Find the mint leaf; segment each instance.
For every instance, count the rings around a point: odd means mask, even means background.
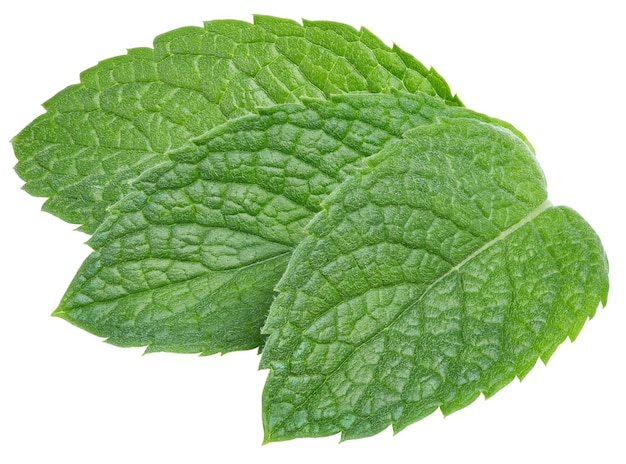
[[[545,363],[565,337],[575,338],[585,321],[594,315],[598,302],[606,303],[608,288],[608,266],[601,243],[589,225],[571,209],[553,206],[547,201],[544,177],[529,148],[510,132],[470,119],[442,119],[440,123],[416,128],[405,139],[368,159],[369,167],[343,183],[324,203],[325,208],[307,227],[309,235],[299,244],[278,287],[279,293],[270,310],[265,330],[269,335],[260,366],[271,369],[263,395],[263,418],[266,442],[341,433],[343,440],[374,435],[392,424],[395,433],[439,408],[445,415],[471,404],[482,392],[488,398],[516,377],[523,378],[540,357]]]
[[[147,351],[200,352],[206,354],[254,348],[262,343],[261,329],[274,295],[274,288],[287,265],[292,250],[303,237],[305,226],[320,208],[320,203],[345,179],[356,172],[364,158],[397,141],[404,132],[419,125],[430,124],[439,116],[472,117],[497,124],[507,125],[466,109],[448,106],[438,98],[423,94],[362,94],[337,96],[330,101],[314,100],[262,109],[260,115],[244,117],[221,126],[196,141],[199,147],[172,154],[173,162],[145,173],[135,184],[136,191],[111,208],[112,214],[89,242],[95,251],[82,265],[55,314],[119,346],[147,346]]]
[[[43,105],[47,112],[35,120],[12,140],[18,163],[15,170],[26,183],[24,187],[30,194],[48,198],[43,209],[71,223],[81,224],[81,230],[92,234],[106,216],[106,209],[130,191],[129,182],[146,170],[168,160],[168,152],[190,145],[189,140],[230,119],[256,112],[257,107],[297,101],[304,97],[325,98],[332,94],[357,91],[388,92],[394,89],[438,95],[450,105],[461,105],[440,76],[397,47],[389,48],[366,29],[357,30],[339,23],[305,21],[302,26],[290,20],[256,15],[254,24],[237,21],[213,21],[205,23],[204,28],[186,27],[163,34],[155,39],[153,48],[130,49],[127,55],[108,59],[81,74],[81,83],[68,87]]]

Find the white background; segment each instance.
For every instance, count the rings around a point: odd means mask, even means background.
[[[84,2],[19,0],[3,3],[0,9],[1,58],[0,118],[0,463],[196,463],[253,461],[257,463],[370,462],[476,463],[568,462],[626,463],[624,373],[626,321],[625,313],[624,172],[626,113],[624,16],[617,1],[553,2],[412,1],[341,2],[337,0],[287,1],[120,1]],[[393,437],[390,429],[375,437],[338,444],[338,437],[299,440],[262,446],[261,394],[266,372],[257,370],[258,358],[254,351],[207,357],[165,354],[142,355],[142,349],[121,349],[107,344],[60,319],[49,317],[89,249],[83,243],[87,237],[39,208],[43,201],[20,191],[22,183],[12,170],[15,160],[9,140],[42,111],[41,103],[69,84],[77,82],[79,73],[102,59],[125,53],[126,48],[151,45],[152,37],[180,26],[200,25],[203,20],[232,18],[250,21],[253,13],[299,18],[334,20],[368,28],[389,44],[394,41],[425,64],[436,68],[468,107],[512,122],[530,138],[547,177],[551,201],[575,207],[591,224],[603,240],[611,265],[612,286],[608,306],[584,327],[575,343],[564,342],[546,367],[540,362],[522,383],[515,381],[487,402],[481,398],[468,407],[444,419],[438,412]]]

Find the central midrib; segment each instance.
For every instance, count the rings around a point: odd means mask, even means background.
[[[519,221],[503,231],[498,235],[470,254],[465,258],[436,279],[421,293],[420,297],[400,311],[396,317],[388,324],[380,330],[377,331],[358,345],[338,366],[327,375],[322,383],[294,409],[294,412],[302,408],[339,370],[346,363],[365,345],[386,330],[390,328],[408,311],[416,305],[440,282],[461,268],[470,261],[491,247],[505,239],[510,235],[525,225],[533,220],[553,204],[548,200],[546,200],[530,212]],[[284,423],[285,418],[280,423]]]

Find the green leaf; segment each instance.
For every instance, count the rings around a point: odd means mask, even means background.
[[[593,316],[599,303],[605,304],[608,290],[608,264],[599,239],[587,223],[571,209],[553,206],[547,201],[544,177],[529,148],[510,132],[470,119],[442,119],[440,123],[414,129],[406,138],[367,160],[370,165],[337,188],[324,203],[324,210],[309,223],[307,236],[298,246],[281,281],[264,330],[270,335],[263,352],[261,367],[271,369],[263,395],[263,418],[266,442],[341,433],[343,440],[373,435],[392,425],[395,433],[439,408],[445,415],[471,404],[481,393],[488,398],[516,377],[523,378],[540,357],[545,363],[565,337],[575,338],[585,321]]]
[[[175,161],[147,172],[135,184],[136,191],[111,208],[112,214],[89,242],[95,251],[82,265],[55,314],[119,346],[148,346],[147,351],[199,352],[206,354],[253,348],[262,345],[261,329],[274,295],[274,288],[287,265],[292,249],[302,239],[305,226],[320,208],[320,202],[361,165],[362,159],[397,141],[406,130],[433,122],[438,116],[469,117],[509,126],[464,108],[448,106],[439,99],[422,93],[397,95],[363,94],[337,96],[331,101],[308,100],[303,104],[282,105],[261,110],[261,114],[244,117],[223,125],[197,140],[198,149],[186,149],[172,155]]]
[[[70,86],[45,103],[46,113],[36,119],[12,140],[18,163],[15,170],[26,183],[24,187],[30,194],[48,198],[43,209],[71,223],[82,224],[81,230],[92,234],[106,216],[106,209],[131,190],[128,182],[146,170],[167,160],[170,151],[190,145],[189,140],[228,120],[257,111],[257,107],[298,101],[304,97],[325,98],[332,94],[357,91],[388,92],[395,89],[438,95],[450,105],[461,105],[441,77],[395,46],[391,50],[366,29],[357,30],[339,23],[305,21],[302,25],[285,19],[256,15],[254,24],[227,20],[206,22],[203,28],[186,26],[155,38],[154,48],[130,49],[127,55],[109,59],[82,73],[80,84]]]

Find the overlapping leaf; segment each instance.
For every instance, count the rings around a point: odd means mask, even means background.
[[[396,89],[437,95],[451,105],[461,105],[440,76],[397,47],[389,48],[366,29],[356,30],[344,24],[306,21],[301,25],[293,21],[258,15],[253,24],[231,20],[206,22],[204,28],[186,27],[164,34],[155,39],[153,48],[130,49],[127,55],[111,58],[82,73],[80,84],[68,87],[43,105],[47,111],[14,138],[13,145],[19,162],[16,168],[28,192],[35,196],[48,197],[43,209],[71,223],[81,224],[80,229],[91,234],[106,216],[106,208],[130,191],[128,181],[147,169],[166,161],[168,152],[189,145],[189,140],[228,120],[254,112],[258,107],[298,101],[303,97],[324,98],[332,94],[360,91],[387,92]]]
[[[308,226],[309,236],[299,244],[281,281],[264,330],[271,334],[263,351],[262,366],[271,369],[264,392],[263,417],[267,441],[341,433],[344,440],[372,435],[392,425],[396,432],[440,408],[446,414],[468,405],[482,393],[489,397],[517,376],[522,378],[541,357],[545,362],[566,337],[574,338],[600,302],[605,303],[608,289],[607,263],[600,241],[585,221],[569,208],[551,206],[546,199],[545,180],[529,148],[511,133],[474,120],[456,118],[413,130],[407,138],[369,159],[370,168],[345,181],[327,200],[324,212],[316,216]]]
[[[20,174],[29,193],[48,198],[43,208],[92,234],[92,253],[78,271],[55,314],[120,346],[146,346],[146,350],[207,354],[259,347],[268,337],[260,366],[271,369],[263,396],[263,420],[267,442],[340,433],[344,440],[372,435],[391,425],[396,432],[440,408],[446,415],[469,404],[481,394],[491,396],[515,377],[523,378],[540,357],[545,362],[566,337],[573,338],[608,295],[608,263],[599,240],[587,223],[570,208],[554,207],[547,201],[545,181],[528,140],[511,125],[464,108],[440,76],[395,46],[389,49],[367,30],[329,22],[302,23],[259,15],[252,24],[235,21],[212,21],[199,28],[182,28],[155,38],[154,48],[130,49],[127,55],[104,61],[81,75],[81,83],[63,90],[44,105],[47,111],[13,139]]]
[[[267,316],[275,285],[286,267],[293,247],[300,241],[305,226],[320,208],[320,202],[362,164],[362,159],[397,141],[406,130],[433,122],[438,116],[469,117],[509,126],[464,108],[450,107],[437,98],[422,94],[360,94],[335,97],[332,101],[311,100],[303,104],[277,106],[261,111],[261,115],[242,118],[223,125],[196,141],[198,147],[173,154],[173,163],[147,172],[135,185],[137,190],[111,209],[113,213],[89,243],[97,250],[83,264],[55,314],[120,346],[147,346],[147,351],[201,352],[206,354],[253,348],[262,344],[260,329]]]

